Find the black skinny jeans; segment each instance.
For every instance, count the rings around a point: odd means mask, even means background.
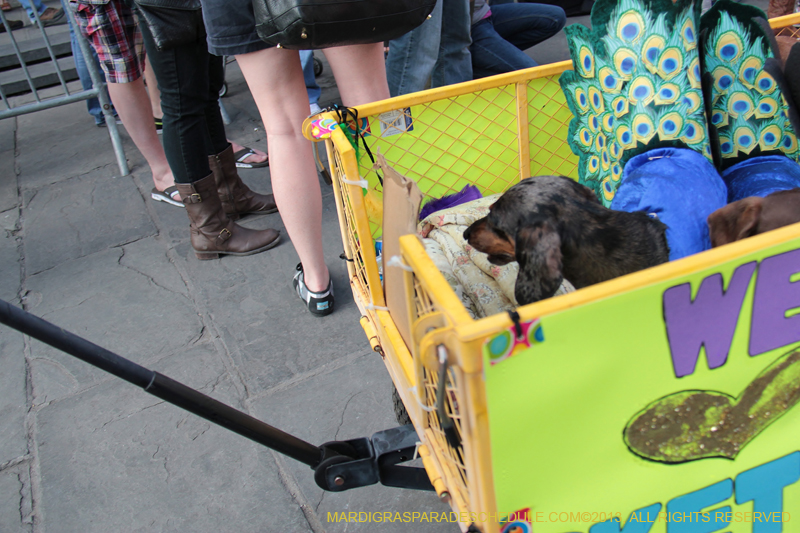
[[[191,183],[210,175],[208,156],[220,153],[229,147],[218,103],[219,92],[224,82],[223,58],[208,53],[205,32],[201,31],[196,42],[161,51],[157,49],[151,34],[145,23],[140,23],[146,50],[160,89],[163,114],[163,142],[167,160],[173,173],[176,183]]]

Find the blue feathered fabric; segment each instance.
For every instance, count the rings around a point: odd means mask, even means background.
[[[727,187],[714,167],[705,156],[693,150],[672,148],[660,148],[645,152],[630,159],[625,166],[619,188],[611,204],[611,209],[631,212],[643,211],[663,222],[668,227],[666,235],[670,251],[670,261],[710,249],[711,245],[707,223],[708,215],[727,204]]]
[[[734,202],[744,198],[753,196],[764,197],[774,192],[800,187],[800,165],[786,157],[778,155],[755,157],[741,162],[723,171],[722,177],[728,188],[728,202]]]

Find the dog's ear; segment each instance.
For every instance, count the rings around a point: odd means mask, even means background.
[[[477,251],[488,254],[488,260],[493,264],[501,266],[515,260],[513,244],[507,238],[504,233],[492,228],[487,216],[476,221],[465,230],[463,234],[464,239]]]
[[[515,287],[515,296],[519,305],[523,305],[544,299],[553,296],[563,281],[562,268],[561,239],[555,228],[547,222],[543,222],[530,226],[525,226],[519,229],[516,236],[516,257],[519,264],[519,272]]]
[[[755,234],[762,209],[763,199],[759,197],[748,197],[727,205],[713,212],[707,219],[712,246],[715,247],[746,238]]]

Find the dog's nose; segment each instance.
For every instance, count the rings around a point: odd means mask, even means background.
[[[471,233],[472,226],[469,226],[463,233],[463,237],[465,240],[469,240],[469,237]]]

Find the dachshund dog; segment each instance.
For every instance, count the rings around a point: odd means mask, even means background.
[[[754,196],[745,198],[729,204],[713,212],[707,219],[712,247],[719,246],[791,224],[800,222],[800,187],[773,193],[763,198]]]
[[[492,205],[488,216],[474,222],[464,233],[464,237],[473,248],[489,255],[489,261],[497,265],[503,265],[515,260],[519,262],[519,272],[515,286],[515,296],[520,306],[553,296],[565,277],[578,289],[666,262],[669,256],[665,224],[640,212],[633,213],[611,210],[601,205],[592,190],[568,178],[560,176],[542,176],[528,178],[513,186]]]

